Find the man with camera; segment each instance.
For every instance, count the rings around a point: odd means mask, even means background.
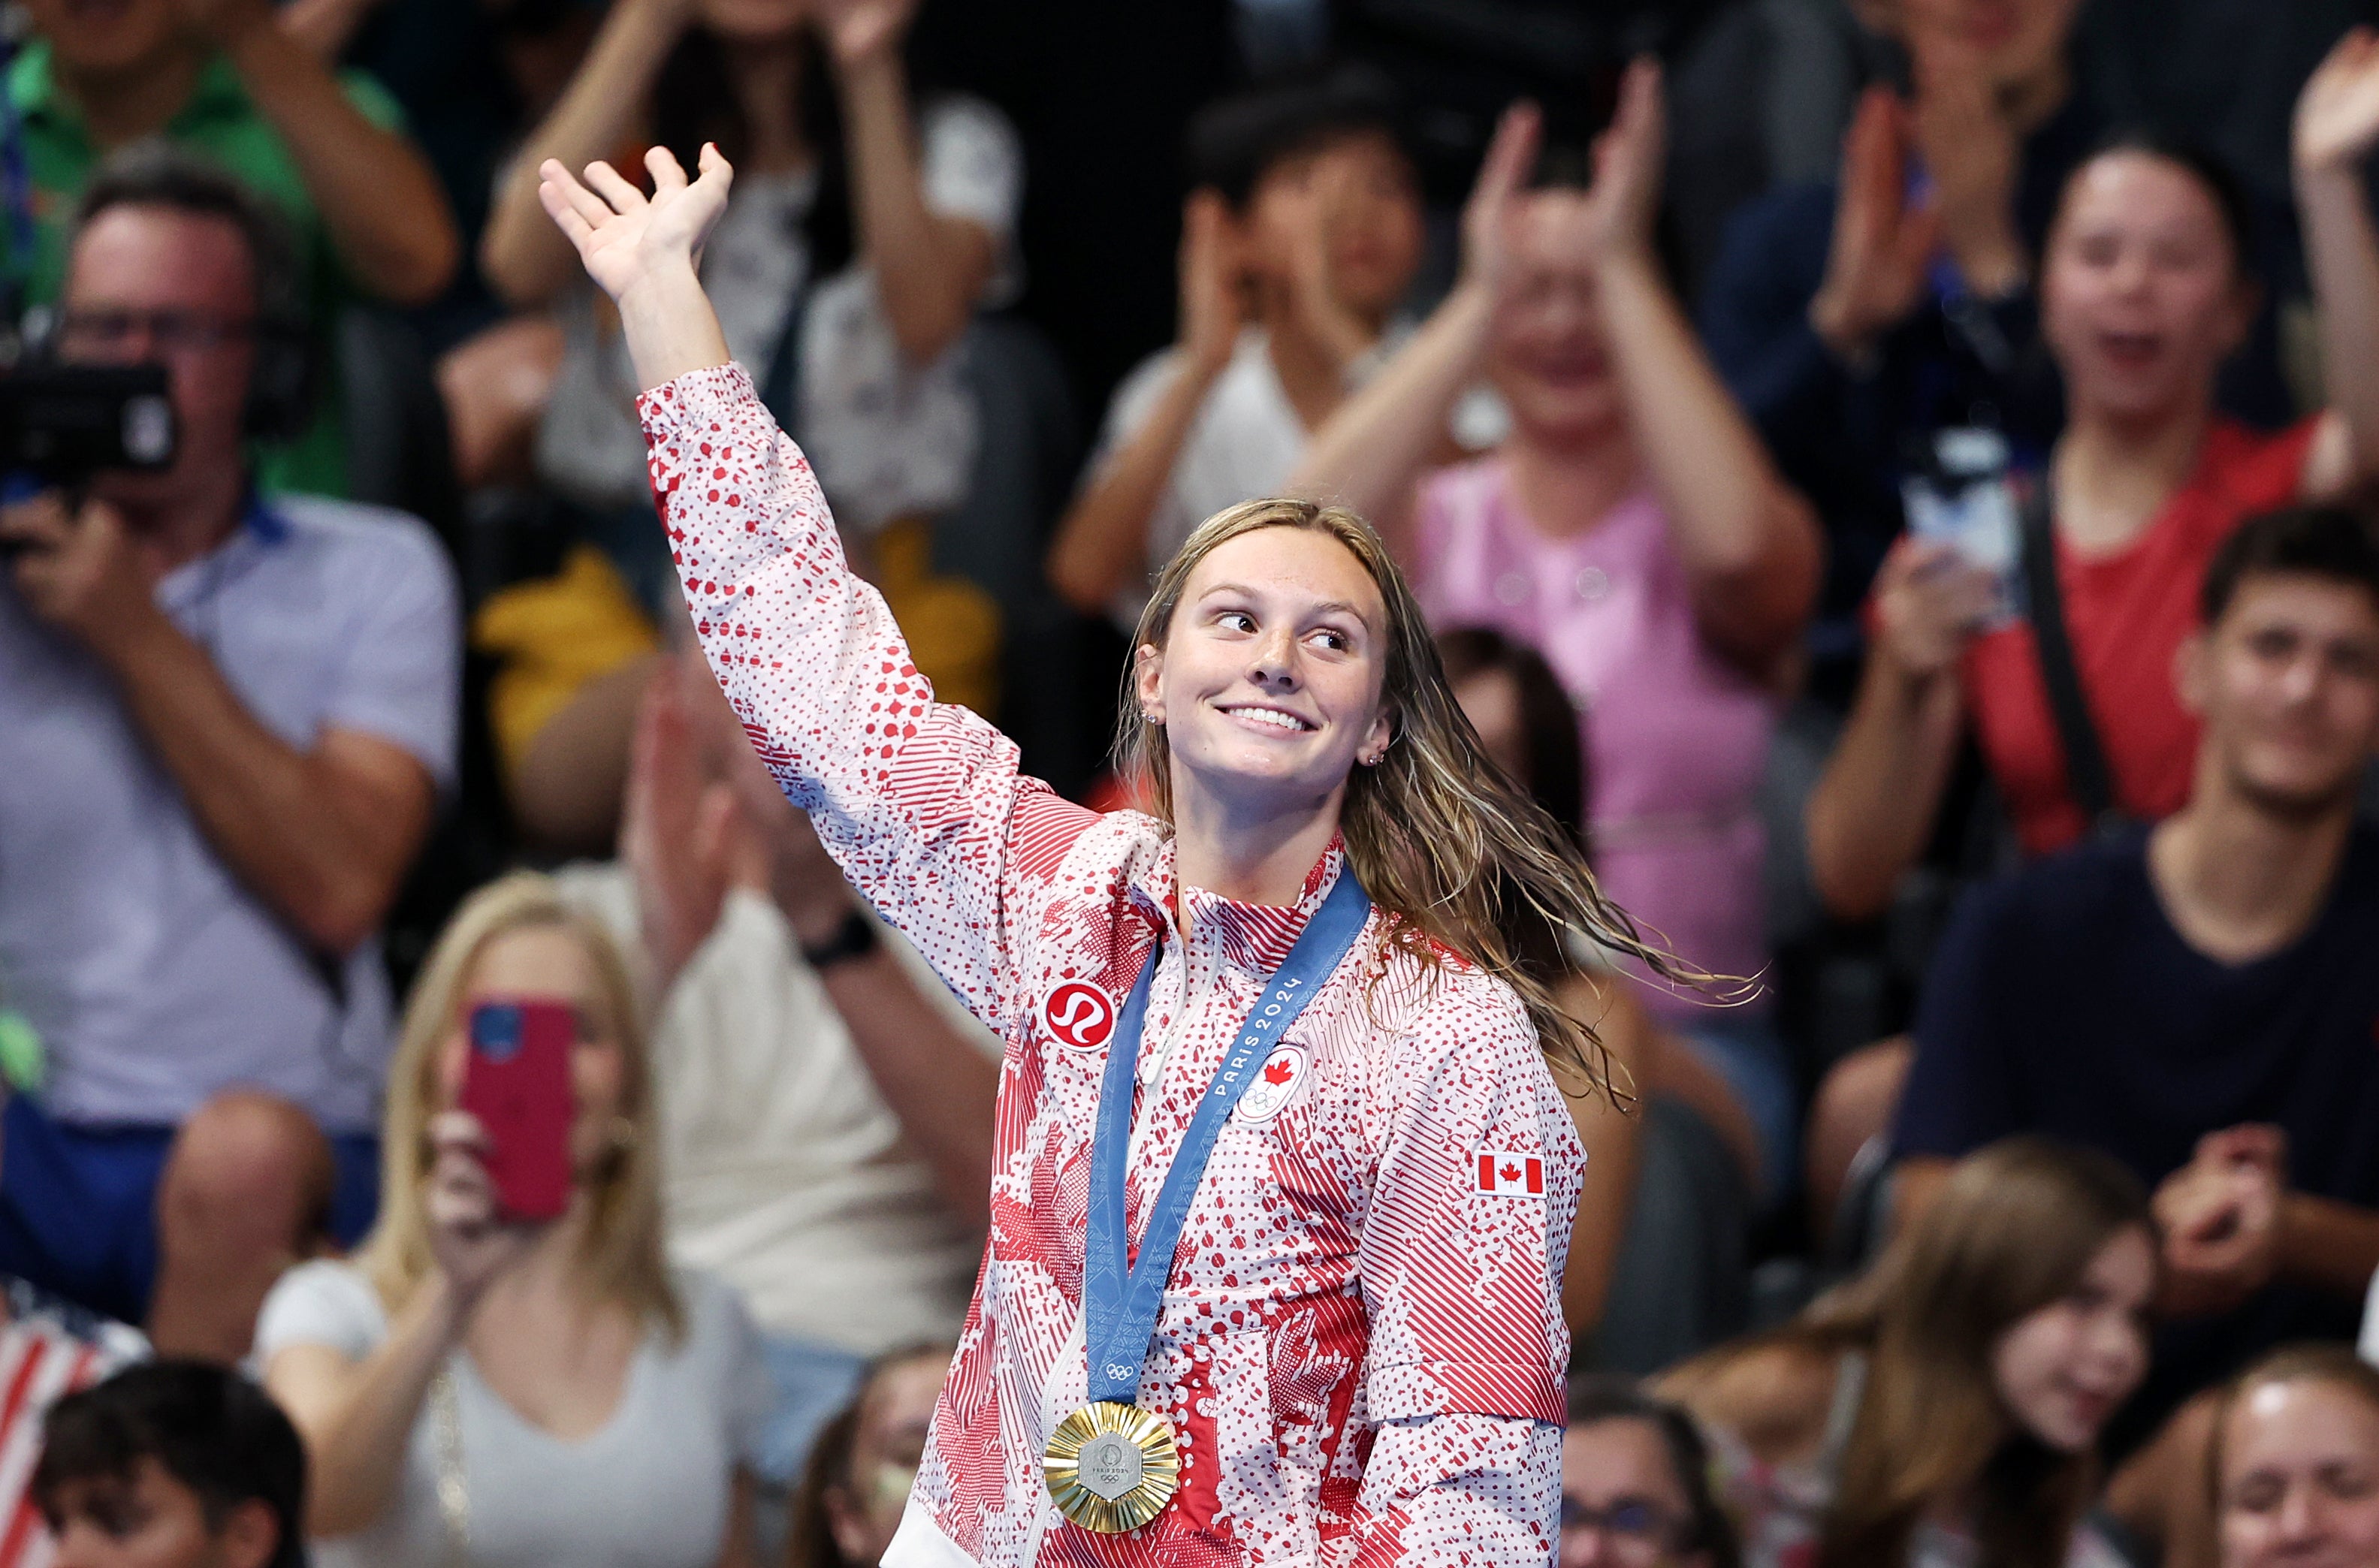
[[[402,514],[302,496],[260,500],[246,458],[248,438],[303,427],[308,391],[302,278],[279,218],[228,176],[157,147],[105,167],[84,196],[49,355],[63,364],[163,364],[179,441],[170,467],[99,473],[0,510],[0,995],[40,1035],[40,1061],[18,1064],[0,1127],[0,1269],[150,1327],[161,1351],[227,1358],[246,1354],[256,1309],[281,1266],[324,1231],[350,1237],[369,1220],[376,1176],[375,1124],[392,1006],[374,934],[452,779],[460,645],[452,574],[427,527]]]

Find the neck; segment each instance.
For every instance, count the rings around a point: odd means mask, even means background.
[[[240,525],[247,491],[247,476],[244,467],[232,465],[195,481],[186,492],[162,501],[116,500],[113,502],[124,519],[127,532],[138,543],[159,576],[217,549]]]
[[[1172,781],[1177,887],[1195,887],[1236,901],[1286,907],[1297,903],[1308,874],[1338,830],[1345,789],[1343,783],[1320,798],[1284,809],[1274,802],[1257,811],[1226,801],[1199,784],[1191,774],[1176,765]]]
[[[811,154],[801,129],[802,55],[796,42],[790,40],[778,43],[737,47],[728,53],[729,73],[737,105],[751,138],[744,163],[755,172],[784,173],[805,165]]]
[[[2356,813],[2350,793],[2327,805],[2290,813],[2253,801],[2230,785],[2215,764],[2202,756],[2192,804],[2154,830],[2149,846],[2150,876],[2168,917],[2189,946],[2220,962],[2243,963],[2277,952],[2302,935],[2316,920],[2344,854]]]
[[[1560,538],[1590,531],[1636,488],[1640,476],[1635,451],[1623,428],[1615,423],[1603,430],[1571,440],[1552,441],[1517,429],[1500,450],[1514,490],[1528,519],[1540,533]]]
[[[2192,471],[2210,419],[2210,408],[2200,399],[2178,413],[2151,418],[2119,419],[2079,411],[2057,444],[2052,460],[2059,533],[2083,553],[2113,551],[2126,545],[2148,525]]]
[[[52,54],[54,80],[80,114],[91,138],[101,148],[113,149],[160,132],[187,104],[208,61],[207,54],[176,42],[128,68],[112,72],[77,70]]]
[[[2001,85],[1996,94],[2003,118],[2021,138],[2035,131],[2061,110],[2071,94],[2071,72],[2060,50],[2043,69],[2017,81]]]

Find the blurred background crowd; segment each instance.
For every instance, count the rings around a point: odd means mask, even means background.
[[[1283,492],[1357,506],[1406,565],[1469,719],[1648,932],[1740,989],[1688,992],[1559,947],[1532,959],[1600,1033],[1633,1104],[1576,1103],[1589,1167],[1562,1290],[1576,1345],[1558,1562],[1744,1566],[2379,1563],[2379,1379],[2352,1350],[2379,1254],[2379,48],[2370,0],[17,0],[5,10],[5,296],[19,366],[164,364],[180,440],[171,464],[0,499],[0,1564],[495,1563],[873,1564],[897,1523],[995,1213],[1061,1195],[1005,1191],[990,1169],[999,1044],[857,900],[757,758],[694,645],[653,503],[619,322],[538,205],[535,167],[719,146],[737,176],[702,270],[733,352],[803,451],[940,696],[995,718],[1058,791],[1111,809],[1139,798],[1110,763],[1120,674],[1150,573],[1213,511]],[[522,993],[575,1004],[568,1217],[533,1235],[461,1224],[434,1176],[475,1147],[454,1115],[470,1008]]]

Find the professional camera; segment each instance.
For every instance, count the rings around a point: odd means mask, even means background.
[[[20,364],[0,376],[0,476],[30,477],[47,487],[73,488],[105,470],[155,471],[172,465],[176,451],[176,428],[164,366],[73,366],[37,361]]]

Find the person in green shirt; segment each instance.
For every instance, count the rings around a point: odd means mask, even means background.
[[[7,260],[29,305],[54,301],[64,271],[66,231],[78,193],[108,152],[142,138],[160,137],[223,165],[288,213],[304,247],[314,324],[323,341],[342,302],[356,295],[397,305],[422,304],[442,291],[459,260],[459,235],[429,163],[404,134],[395,101],[360,74],[336,75],[279,24],[269,0],[117,0],[103,6],[68,0],[25,0],[35,35],[10,66],[5,88],[21,121],[31,194],[34,254]],[[266,488],[344,494],[344,451],[333,397],[296,441],[259,452],[259,482]]]

